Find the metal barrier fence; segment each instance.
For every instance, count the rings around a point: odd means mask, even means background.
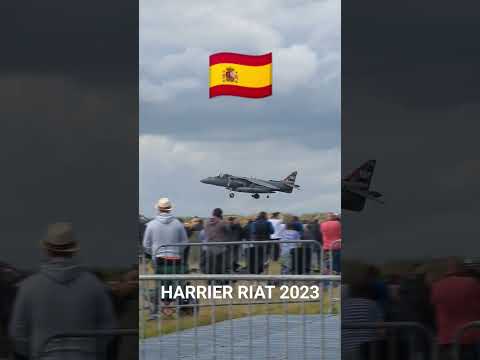
[[[115,356],[113,355],[120,355],[114,353],[119,350],[114,348],[110,345],[119,345],[112,342],[116,339],[134,338],[131,343],[127,345],[129,347],[138,341],[138,329],[115,329],[113,330],[103,330],[79,331],[57,334],[50,337],[43,343],[41,350],[36,359],[41,360],[52,358],[57,359],[90,359],[101,360],[114,358],[117,359],[126,359],[129,357]]]
[[[438,356],[438,350],[435,337],[429,329],[419,323],[413,322],[342,322],[342,352],[343,350],[342,358],[350,360],[362,359],[375,360],[435,360]]]
[[[140,275],[142,297],[140,307],[140,359],[148,360],[153,359],[199,359],[228,359],[232,360],[249,359],[279,359],[327,360],[340,359],[340,322],[339,318],[340,284],[340,277],[332,275],[312,275],[188,274],[179,275],[168,274],[164,275]],[[223,292],[231,286],[231,298],[224,293],[219,297],[209,296],[205,299],[200,296],[191,297],[189,301],[174,300],[167,289],[178,289],[186,293],[189,288],[198,289],[202,286],[209,287],[213,294],[215,286]],[[147,312],[149,306],[148,302],[159,305],[152,314]],[[269,285],[271,290],[269,297],[266,290]],[[254,296],[263,291],[266,296]],[[244,296],[240,296],[244,289]]]
[[[322,274],[330,274],[334,265],[333,256],[336,250],[332,250],[325,252],[318,242],[314,240],[271,240],[269,241],[206,242],[191,242],[184,244],[172,244],[161,246],[160,249],[179,255],[181,259],[178,263],[160,260],[163,263],[152,263],[159,274],[174,273],[198,272],[212,274],[231,274],[238,273],[261,274],[308,274],[316,272]],[[147,274],[146,267],[147,262],[143,253],[140,257],[140,271]]]
[[[363,346],[359,347],[352,352],[342,354],[344,359],[353,360],[359,359],[378,360],[384,359],[393,360],[432,360],[441,359],[464,360],[480,360],[480,321],[475,321],[465,325],[456,331],[452,345],[438,345],[436,337],[430,329],[417,322],[381,322],[377,323],[365,322],[342,322],[342,347],[351,348],[350,344],[356,340],[358,345],[367,338],[371,339],[372,335],[377,339],[363,342]],[[464,343],[464,337],[474,330],[476,334]],[[377,334],[368,333],[369,329]]]

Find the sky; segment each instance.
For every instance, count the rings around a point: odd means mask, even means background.
[[[61,221],[72,222],[80,247],[80,261],[90,266],[130,266],[136,262],[138,229],[137,221],[138,187],[138,53],[138,3],[127,0],[96,2],[67,3],[59,0],[46,0],[40,5],[34,1],[17,3],[3,2],[0,6],[0,23],[5,30],[1,41],[0,74],[1,123],[0,136],[0,259],[22,268],[37,268],[43,253],[39,243],[45,236],[48,223]]]
[[[384,194],[385,206],[369,202],[362,213],[344,212],[342,218],[345,242],[343,256],[377,262],[403,260],[441,258],[446,256],[479,257],[480,245],[478,238],[478,210],[480,163],[478,153],[480,74],[478,66],[480,54],[475,30],[479,23],[473,14],[478,13],[478,3],[453,7],[449,1],[405,1],[393,4],[375,0],[367,5],[352,1],[343,5],[342,24],[342,171],[347,172],[366,159],[371,158],[378,159],[372,188]]]
[[[262,210],[301,213],[340,210],[340,130],[340,66],[341,62],[340,39],[340,2],[335,0],[309,1],[193,1],[161,1],[141,0],[140,6],[139,76],[140,112],[139,165],[139,211],[148,216],[155,215],[154,204],[159,197],[169,197],[174,205],[176,214],[183,216],[208,216],[214,207],[222,207],[226,213],[249,214]],[[273,52],[273,97],[255,100],[231,97],[208,98],[208,56],[223,51],[255,55]],[[277,194],[268,199],[253,200],[248,194],[239,194],[233,199],[228,198],[226,190],[200,183],[200,179],[222,173],[270,179],[283,179],[294,170],[298,171],[297,182],[303,189],[292,194]]]

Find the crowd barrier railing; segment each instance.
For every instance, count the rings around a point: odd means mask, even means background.
[[[233,297],[223,296],[197,299],[186,302],[165,297],[165,291],[149,301],[158,302],[153,317],[145,311],[148,307],[140,306],[140,359],[147,359],[252,359],[273,358],[315,360],[319,359],[328,360],[338,359],[340,352],[340,324],[339,320],[340,276],[326,275],[266,275],[244,274],[150,274],[139,276],[141,292],[148,293],[152,290],[157,291],[164,286],[180,287],[187,291],[187,287],[211,286],[220,285],[219,288],[231,287]],[[257,298],[253,296],[240,297],[241,287],[251,290],[250,296],[266,286],[272,286],[271,296]],[[334,288],[339,294],[332,294],[329,290]],[[289,293],[287,297],[282,296],[285,291]],[[143,301],[148,301],[147,297],[143,296]]]
[[[348,359],[354,360],[356,359],[381,360],[385,359],[392,360],[436,360],[438,357],[438,350],[434,334],[426,327],[419,323],[415,322],[342,322],[341,326],[342,330],[342,339],[345,343],[363,338],[371,338],[375,339],[368,342],[366,348],[360,348],[349,354],[342,354]]]
[[[154,254],[152,264],[157,273],[174,273],[197,272],[213,274],[230,274],[239,273],[262,274],[309,274],[314,273],[329,274],[332,267],[332,251],[325,252],[316,240],[271,240],[267,241],[206,242],[193,242],[178,244],[161,245],[160,249],[167,250],[169,254],[174,253],[181,258],[177,261],[167,261],[157,262]],[[142,273],[147,273],[145,254],[140,254],[140,269]],[[326,253],[329,255],[330,263],[324,261]]]

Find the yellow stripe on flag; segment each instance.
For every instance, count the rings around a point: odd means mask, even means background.
[[[272,64],[270,64],[259,66],[251,66],[227,63],[220,63],[210,66],[210,88],[219,85],[230,85],[254,88],[259,88],[271,85],[272,83]],[[233,81],[231,76],[226,76],[227,69],[233,69]],[[231,70],[229,74],[232,74]]]

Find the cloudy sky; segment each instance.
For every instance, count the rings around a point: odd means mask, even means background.
[[[139,210],[147,215],[154,215],[153,203],[160,197],[167,196],[173,200],[178,215],[208,215],[212,208],[220,206],[227,212],[246,213],[276,209],[298,213],[314,211],[340,210],[340,0],[311,1],[250,0],[246,1],[165,1],[141,0],[140,5],[140,43],[139,48],[140,76]],[[229,97],[208,98],[208,56],[221,50],[249,54],[273,53],[273,97],[256,100]],[[281,179],[298,169],[297,183],[303,188],[292,195],[278,194],[269,199],[254,200],[247,194],[238,194],[234,200],[228,199],[226,190],[199,183],[200,179],[222,172],[271,179]]]
[[[45,0],[40,6],[33,2],[3,2],[0,6],[0,22],[9,33],[1,40],[0,75],[1,121],[0,136],[0,260],[24,268],[37,268],[41,257],[40,239],[44,239],[47,224],[59,221],[72,221],[81,248],[80,253],[81,261],[89,265],[114,266],[129,266],[136,262],[138,227],[137,221],[138,157],[137,137],[138,101],[138,12],[137,2],[128,0],[88,1],[68,4],[59,0]]]

